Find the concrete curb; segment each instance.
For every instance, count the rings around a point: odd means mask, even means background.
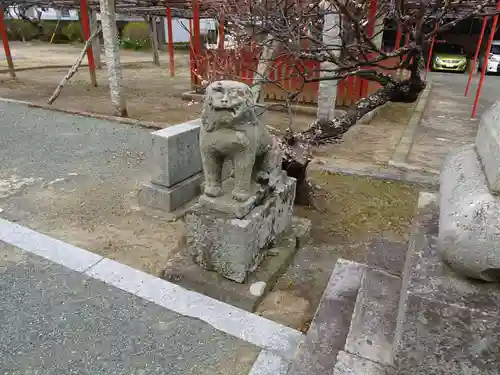
[[[83,273],[88,276],[125,291],[182,315],[201,320],[218,330],[250,343],[263,349],[265,358],[256,363],[257,369],[268,367],[274,369],[285,366],[292,358],[300,342],[304,339],[304,335],[299,331],[279,324],[238,308],[198,293],[189,291],[177,285],[132,268],[115,261],[76,247],[6,220],[0,218],[0,240],[64,266],[74,271]],[[252,374],[267,374],[270,372],[255,372]]]
[[[432,82],[428,82],[427,86],[421,94],[415,109],[412,115],[391,159],[388,164],[398,168],[408,168],[409,166],[407,159],[411,151],[414,136],[419,125],[426,107],[432,87]],[[423,170],[418,168],[412,170]]]
[[[99,119],[101,120],[120,123],[124,124],[133,125],[155,130],[162,129],[171,125],[171,124],[152,122],[147,122],[128,118],[106,115],[99,114],[95,113],[76,110],[68,109],[62,109],[53,107],[47,104],[40,104],[12,99],[4,98],[0,98],[0,102],[16,104],[20,105],[24,105],[30,108],[34,108],[47,110],[74,115]]]
[[[38,66],[15,68],[16,73],[17,72],[28,71],[38,70],[51,69],[68,69],[72,68],[73,64],[69,65],[52,65]],[[149,63],[153,64],[153,62],[151,61],[138,61],[134,62],[130,62],[124,63],[121,65],[124,67],[128,67],[132,65],[138,64]],[[0,69],[0,74],[5,74],[11,72],[7,69]],[[81,64],[80,67],[88,67],[88,64]],[[105,68],[103,66],[103,68],[101,70]]]

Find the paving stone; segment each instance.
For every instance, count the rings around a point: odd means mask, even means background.
[[[358,263],[340,259],[334,269],[307,334],[304,342],[300,345],[290,369],[288,375],[315,375],[332,374],[335,365],[337,353],[344,349],[346,339],[362,276],[365,266]]]
[[[147,183],[142,185],[138,198],[140,204],[168,212],[174,211],[199,196],[201,192],[201,185],[204,178],[203,173],[199,173],[171,187],[167,187],[153,183]]]
[[[403,271],[406,256],[408,248],[408,244],[405,242],[395,242],[381,237],[379,238],[374,238],[369,244],[366,258],[366,262],[368,266],[385,271],[391,274],[400,276]]]
[[[378,270],[367,268],[363,276],[351,322],[350,328],[345,347],[348,352],[367,359],[386,365],[392,365],[392,356],[398,309],[401,284],[400,278]]]

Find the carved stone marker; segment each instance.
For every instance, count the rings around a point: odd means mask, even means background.
[[[282,153],[278,143],[256,116],[251,93],[249,87],[243,83],[232,81],[216,81],[207,88],[202,115],[202,127],[200,131],[200,147],[205,179],[204,192],[197,205],[187,212],[186,217],[187,230],[186,236],[188,248],[196,263],[205,269],[212,270],[229,279],[239,282],[244,282],[249,272],[254,271],[264,257],[266,250],[274,244],[278,235],[288,228],[291,221],[296,185],[295,179],[289,178],[281,168]],[[233,162],[233,176],[226,181],[222,182],[222,166],[227,159]]]

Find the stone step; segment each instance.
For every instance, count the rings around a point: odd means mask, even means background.
[[[338,352],[344,350],[345,342],[362,277],[366,266],[358,263],[340,259],[336,264],[305,339],[298,349],[287,375],[316,375],[333,374]]]
[[[394,369],[355,355],[341,351],[338,355],[333,375],[392,375],[396,373]]]
[[[345,351],[351,354],[385,366],[393,366],[393,349],[402,281],[400,277],[392,275],[384,271],[367,267],[363,275],[355,306],[345,347]]]

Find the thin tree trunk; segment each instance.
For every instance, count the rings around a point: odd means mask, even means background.
[[[100,11],[106,61],[110,90],[111,99],[114,106],[114,111],[117,116],[128,117],[125,95],[123,87],[123,81],[122,70],[120,60],[120,53],[116,22],[116,15],[114,5],[114,0],[100,0]]]
[[[334,109],[336,100],[337,88],[337,80],[326,80],[319,81],[317,115],[317,120],[323,122],[333,120]],[[329,2],[326,2],[324,6],[327,13],[324,17],[323,34],[323,43],[330,48],[334,46],[338,46],[338,52],[331,52],[338,56],[340,53],[340,47],[342,43],[340,39],[340,18],[338,13],[333,13],[335,10]],[[320,63],[320,75],[325,78],[333,75],[333,71],[338,67],[334,63],[327,61]]]
[[[75,63],[62,80],[59,84],[54,92],[48,101],[48,104],[52,104],[58,97],[67,81],[69,81],[78,70],[92,42],[99,34],[101,30],[99,27],[97,30],[96,29],[87,41],[86,41],[82,50],[80,54]]]
[[[155,16],[151,16],[149,20],[150,39],[153,52],[153,61],[155,65],[160,66],[160,62],[158,44],[158,38],[157,29],[156,18]]]
[[[99,34],[98,32],[96,39],[95,37],[92,41],[92,48],[94,56],[95,64],[95,65],[97,69],[101,69],[102,68],[101,59],[101,48]],[[93,34],[97,29],[101,30],[97,18],[97,12],[93,10],[90,13],[91,29]]]
[[[254,78],[251,89],[254,100],[257,104],[261,99],[261,95],[263,83],[267,80],[267,76],[269,68],[270,61],[275,51],[279,47],[279,42],[274,40],[273,36],[269,35],[266,40],[263,44],[263,50],[259,59],[259,60]]]

